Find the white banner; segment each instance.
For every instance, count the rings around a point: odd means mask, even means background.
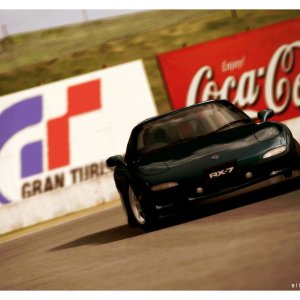
[[[19,204],[23,207],[28,202],[36,201],[35,210],[42,214],[44,207],[40,207],[41,199],[45,196],[48,202],[55,202],[55,208],[48,204],[55,213],[47,211],[47,219],[61,214],[59,205],[66,207],[65,199],[70,198],[67,211],[76,210],[94,205],[102,199],[108,200],[113,196],[110,171],[105,166],[105,161],[108,156],[125,153],[128,138],[133,126],[146,118],[156,115],[156,110],[143,65],[142,61],[135,61],[129,63],[79,76],[0,97],[0,234],[3,220],[1,216],[5,208]],[[96,195],[93,200],[87,198],[88,181],[95,190],[95,182],[102,178],[109,178],[107,185],[111,187],[108,191],[92,193]],[[80,205],[71,197],[74,185],[76,185],[76,197]],[[80,183],[85,187],[81,194]]]

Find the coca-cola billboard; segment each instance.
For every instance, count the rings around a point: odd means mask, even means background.
[[[272,108],[276,115],[276,119],[281,121],[300,117],[300,18],[298,18],[269,26],[196,45],[158,55],[158,59],[166,85],[172,106],[176,109],[209,99],[227,99],[246,111],[250,115],[254,117],[259,110],[266,108]]]

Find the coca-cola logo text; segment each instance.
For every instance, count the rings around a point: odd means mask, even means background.
[[[259,98],[260,93],[264,93],[264,98],[266,102],[266,106],[272,109],[278,114],[284,112],[290,104],[300,107],[300,73],[297,73],[292,80],[288,75],[293,73],[296,59],[296,52],[300,50],[300,39],[290,44],[286,44],[279,47],[272,56],[267,66],[262,66],[257,69],[253,69],[243,72],[241,76],[237,78],[231,75],[226,78],[221,86],[214,79],[215,75],[212,67],[208,65],[203,66],[197,71],[192,79],[188,89],[186,101],[186,106],[194,104],[200,100],[215,99],[230,99],[229,94],[234,91],[235,95],[232,102],[242,108],[247,108],[255,105]],[[222,71],[231,70],[238,68],[243,65],[245,59],[245,55],[242,59],[234,61],[230,63],[222,62]],[[264,78],[263,84],[258,83],[259,78]]]

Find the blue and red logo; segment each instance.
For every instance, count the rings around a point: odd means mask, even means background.
[[[20,178],[25,178],[47,171],[66,166],[70,164],[70,144],[69,127],[70,119],[79,115],[87,113],[101,108],[100,89],[101,89],[100,80],[98,79],[83,83],[71,86],[67,88],[67,110],[64,115],[53,119],[47,120],[46,125],[46,134],[44,140],[36,140],[22,146],[20,153],[20,169],[21,171]],[[5,109],[0,116],[0,152],[6,143],[19,132],[29,127],[40,123],[43,119],[43,95],[36,95],[36,96],[24,99]],[[11,202],[0,192],[0,204],[7,204]],[[47,143],[47,154],[45,158],[43,152],[44,143]],[[48,161],[44,163],[43,159]]]

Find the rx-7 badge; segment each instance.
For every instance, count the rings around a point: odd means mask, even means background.
[[[216,171],[217,172],[213,172],[209,174],[209,178],[212,178],[217,177],[231,173],[234,169],[234,167],[231,167],[224,169]]]

